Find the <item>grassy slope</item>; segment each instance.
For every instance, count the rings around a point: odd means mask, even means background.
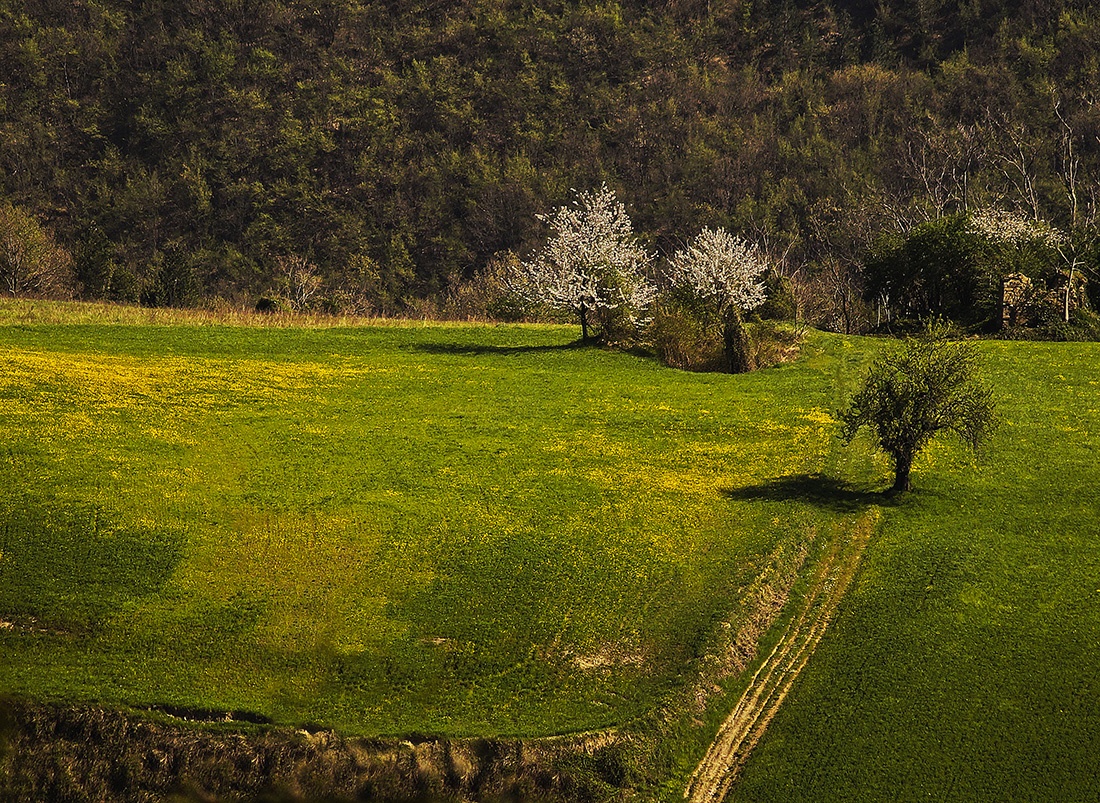
[[[865,556],[862,575],[810,666],[752,758],[732,799],[742,801],[907,800],[1095,800],[1100,793],[1096,757],[1100,752],[1100,504],[1100,386],[1096,372],[1100,348],[1094,344],[983,343],[1004,423],[986,461],[977,468],[950,444],[937,444],[917,466],[913,497],[889,512],[884,530]]]
[[[314,719],[358,732],[547,733],[621,722],[647,709],[686,679],[722,616],[737,608],[739,590],[793,533],[836,522],[870,501],[850,488],[812,480],[773,483],[771,479],[823,470],[843,481],[865,480],[867,467],[828,443],[823,415],[866,352],[836,339],[819,339],[801,364],[742,378],[690,376],[619,355],[564,349],[570,330],[526,328],[430,328],[271,332],[221,327],[4,327],[0,411],[6,442],[0,471],[10,492],[0,503],[0,617],[18,626],[0,630],[0,688],[43,696],[252,709],[291,723]],[[984,344],[1005,421],[987,463],[977,467],[952,443],[937,444],[917,465],[917,490],[905,506],[893,507],[837,620],[754,756],[733,798],[742,800],[1095,798],[1100,706],[1096,685],[1100,604],[1096,457],[1100,392],[1092,371],[1096,345]],[[669,771],[685,778],[707,737],[689,718],[673,728]]]
[[[0,422],[5,434],[0,473],[0,620],[0,689],[42,697],[251,710],[288,723],[315,721],[355,733],[550,734],[621,723],[644,713],[691,678],[694,666],[761,567],[837,516],[810,503],[763,497],[751,489],[773,477],[819,471],[828,457],[834,357],[819,355],[800,364],[741,378],[682,374],[624,355],[566,348],[576,332],[569,328],[459,327],[276,330],[187,326],[11,324],[0,329]]]

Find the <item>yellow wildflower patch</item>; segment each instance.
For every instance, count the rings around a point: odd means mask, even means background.
[[[806,420],[814,423],[826,426],[830,426],[839,422],[828,412],[816,407],[808,411],[803,411],[802,417]]]

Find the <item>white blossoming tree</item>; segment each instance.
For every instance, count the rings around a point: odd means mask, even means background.
[[[1052,255],[1056,254],[1063,264],[1062,311],[1064,322],[1070,320],[1072,294],[1081,289],[1078,285],[1080,260],[1072,251],[1069,237],[1063,232],[1046,222],[1025,217],[1016,213],[987,209],[972,214],[969,219],[969,231],[998,248],[1015,252],[1015,256],[1024,251],[1038,249]],[[1001,258],[1010,264],[1013,260]]]
[[[1044,221],[1027,218],[1017,213],[991,209],[985,209],[970,214],[968,221],[968,231],[998,244],[1020,247],[1031,244],[1039,244],[1054,250],[1064,246],[1069,240],[1065,234]]]
[[[767,268],[767,259],[757,246],[721,228],[704,228],[687,248],[677,251],[669,261],[667,277],[674,292],[688,296],[698,302],[721,330],[727,371],[734,373],[749,371],[748,338],[743,321],[743,314],[759,307],[765,301],[765,287],[761,277]]]
[[[533,258],[516,265],[515,290],[531,301],[577,314],[582,330],[582,342],[588,342],[590,325],[600,327],[600,336],[606,339],[615,336],[618,323],[637,324],[655,297],[657,289],[645,278],[643,270],[653,260],[635,237],[629,216],[613,191],[604,184],[596,190],[578,193],[573,204],[560,207],[553,214],[539,217],[549,223],[553,233]]]

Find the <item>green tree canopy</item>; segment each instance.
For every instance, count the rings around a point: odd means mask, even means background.
[[[895,479],[890,492],[901,493],[910,489],[910,474],[914,458],[939,432],[952,432],[975,450],[988,438],[996,423],[991,390],[978,378],[978,353],[975,344],[951,339],[944,328],[931,328],[924,337],[909,339],[876,361],[841,416],[844,438],[849,443],[864,426],[872,430],[880,447],[894,462]]]
[[[850,264],[883,231],[996,203],[1050,220],[1065,230],[1095,230],[1100,192],[1100,148],[1093,90],[1099,83],[1100,10],[1085,0],[914,4],[901,2],[725,3],[615,1],[595,3],[476,0],[460,3],[265,0],[217,5],[204,0],[0,1],[0,197],[29,212],[81,260],[87,296],[178,302],[164,287],[162,264],[174,250],[185,255],[200,295],[256,296],[277,291],[281,258],[294,253],[317,267],[319,303],[348,297],[346,283],[364,275],[355,303],[394,313],[411,299],[439,294],[480,270],[497,252],[529,253],[544,238],[535,213],[569,202],[571,187],[615,186],[653,248],[669,254],[704,227],[742,232],[791,273],[820,274],[835,255]]]

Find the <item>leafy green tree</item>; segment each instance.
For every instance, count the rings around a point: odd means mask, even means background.
[[[75,257],[75,269],[85,298],[102,299],[110,297],[112,282],[116,269],[111,251],[111,245],[101,227],[92,225],[81,236]]]
[[[76,255],[86,294],[129,299],[158,282],[156,256],[172,243],[189,256],[201,295],[255,296],[277,283],[279,255],[308,254],[330,300],[342,296],[341,277],[372,265],[370,306],[387,313],[470,278],[498,252],[530,253],[543,239],[534,212],[561,198],[568,187],[618,186],[637,226],[668,254],[703,225],[740,231],[814,282],[837,253],[845,266],[884,227],[908,231],[919,221],[995,203],[1045,217],[1078,237],[1096,229],[1100,181],[1094,97],[1100,10],[1080,0],[1051,11],[1001,0],[915,7],[900,0],[797,3],[611,0],[595,3],[474,0],[460,3],[268,0],[223,5],[200,0],[90,0],[84,3],[0,1],[0,195],[50,225],[57,242]],[[86,238],[91,226],[100,226],[108,248]]]
[[[977,304],[980,284],[978,257],[979,241],[969,229],[965,215],[951,215],[920,223],[904,234],[889,234],[878,241],[864,267],[865,292],[869,301],[881,305],[891,316],[909,319],[943,316],[969,325],[994,316],[989,303]]]
[[[1065,260],[1061,253],[1066,237],[1045,222],[1028,219],[1014,213],[982,209],[965,215],[950,215],[920,223],[904,234],[891,234],[880,238],[863,268],[867,301],[882,305],[891,315],[913,320],[939,315],[961,324],[987,330],[999,329],[1001,321],[1001,281],[1010,273],[1023,273],[1039,286],[1054,290],[1061,280]]]
[[[910,473],[915,456],[940,432],[952,432],[975,450],[990,436],[996,424],[991,390],[978,378],[978,353],[975,344],[951,339],[943,327],[931,327],[924,337],[907,340],[875,362],[845,411],[841,415],[843,437],[848,444],[863,427],[872,429],[880,447],[894,462],[895,478],[890,494],[897,494],[910,490]]]
[[[179,247],[174,246],[154,253],[150,266],[153,271],[152,281],[144,290],[141,300],[145,305],[182,308],[197,305],[200,300],[201,285],[193,264]]]

